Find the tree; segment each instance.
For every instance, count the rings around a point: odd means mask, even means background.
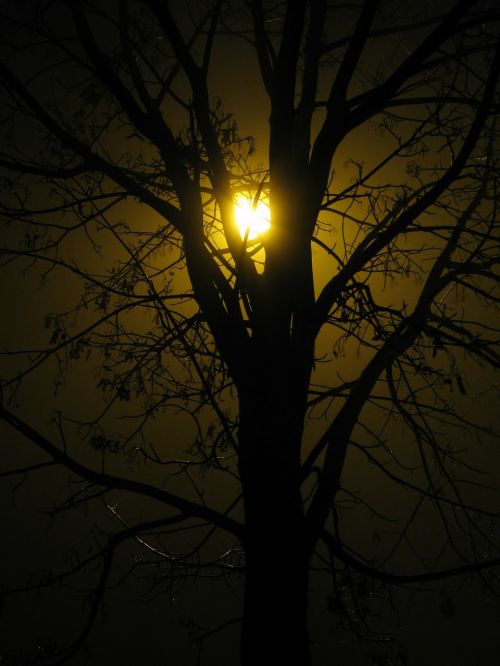
[[[472,571],[485,572],[498,565],[498,502],[475,488],[477,457],[464,445],[466,432],[489,438],[494,435],[483,409],[470,414],[475,394],[485,403],[499,358],[495,319],[498,249],[497,221],[499,70],[498,6],[487,0],[423,4],[416,9],[388,0],[353,3],[229,1],[170,3],[163,0],[45,1],[2,9],[3,40],[1,70],[5,138],[1,154],[4,234],[1,263],[6,272],[38,271],[57,294],[80,283],[80,295],[64,310],[46,312],[47,341],[25,351],[10,347],[2,381],[1,418],[81,481],[58,508],[97,503],[117,489],[132,503],[140,495],[160,504],[161,517],[129,524],[115,511],[116,527],[101,534],[92,552],[61,577],[101,564],[87,624],[77,642],[59,653],[68,660],[86,640],[105,590],[118,546],[129,539],[158,537],[179,524],[203,530],[196,547],[180,556],[161,551],[173,570],[199,566],[245,576],[241,648],[242,664],[311,663],[307,624],[308,573],[311,565],[330,567],[335,602],[342,607],[340,588],[356,574],[393,585],[440,579]],[[384,555],[357,553],[345,535],[351,520],[345,501],[377,513],[373,493],[363,501],[349,485],[350,471],[359,465],[367,477],[404,491],[406,516]],[[228,102],[234,81],[225,81],[224,104],[216,95],[220,70],[212,59],[240,57],[239,68],[258,67],[262,90],[249,88],[244,104],[253,107],[255,134],[268,134],[268,152],[260,163],[262,137],[242,136]],[[409,574],[392,569],[399,547],[411,542],[419,521],[441,531],[441,560]],[[66,392],[38,422],[22,404],[22,390],[42,372]],[[71,386],[70,369],[87,365],[105,399],[99,404],[90,387],[84,417],[61,412]],[[262,201],[270,207],[271,227],[255,237],[235,225],[235,197],[242,196],[254,211]],[[210,538],[223,530],[233,544],[223,557],[210,551]],[[8,477],[49,465],[39,463],[3,473]],[[120,460],[148,463],[130,474]],[[224,500],[210,493],[210,484],[224,488]],[[174,426],[183,445],[173,444]]]

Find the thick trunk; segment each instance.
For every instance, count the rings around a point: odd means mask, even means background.
[[[276,525],[274,532],[264,531],[255,534],[246,542],[246,582],[241,647],[241,661],[243,666],[275,666],[279,664],[297,664],[307,666],[311,664],[307,624],[307,591],[308,586],[307,563],[303,553],[303,542],[301,524],[284,526]]]
[[[311,664],[307,626],[308,563],[306,553],[305,525],[300,487],[299,455],[303,424],[303,408],[294,400],[300,392],[289,391],[283,383],[273,391],[266,381],[260,383],[260,390],[254,389],[247,399],[240,400],[240,450],[239,465],[245,504],[245,519],[246,583],[241,646],[241,658],[243,666],[275,666],[279,664],[295,663],[307,666]]]

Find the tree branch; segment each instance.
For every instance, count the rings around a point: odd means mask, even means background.
[[[151,498],[180,510],[184,516],[201,518],[227,531],[241,539],[244,533],[244,528],[240,523],[206,506],[194,503],[168,492],[145,483],[96,471],[82,464],[54,445],[41,434],[4,407],[0,405],[0,418],[51,456],[55,461],[76,474],[97,485],[104,486],[111,489],[122,490]]]

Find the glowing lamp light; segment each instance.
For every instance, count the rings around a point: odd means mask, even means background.
[[[257,238],[269,229],[270,225],[270,211],[268,206],[261,201],[258,201],[256,206],[253,205],[253,200],[238,194],[235,201],[235,216],[237,225],[242,238],[246,236],[249,241]]]

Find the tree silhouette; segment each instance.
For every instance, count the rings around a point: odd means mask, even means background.
[[[203,572],[245,578],[241,642],[241,664],[311,663],[307,621],[309,567],[328,569],[332,586],[331,609],[362,634],[368,632],[356,582],[361,579],[395,586],[439,579],[498,566],[498,502],[479,487],[481,457],[469,436],[492,438],[487,409],[493,372],[499,361],[495,317],[498,252],[498,78],[500,67],[497,2],[485,0],[419,4],[418,9],[390,0],[290,2],[212,0],[205,2],[55,0],[2,8],[2,224],[2,266],[6,275],[39,275],[67,304],[58,310],[46,308],[44,341],[34,332],[30,348],[4,347],[1,418],[48,455],[47,461],[4,471],[7,478],[61,465],[77,480],[55,512],[83,505],[103,506],[108,518],[91,551],[69,569],[4,589],[5,595],[49,586],[99,566],[87,622],[78,639],[50,656],[63,662],[73,656],[89,636],[120,545],[133,539],[161,559],[158,576]],[[388,534],[385,549],[358,551],[349,534],[353,508],[377,514],[388,496],[402,509],[396,534]],[[236,228],[235,196],[270,205],[271,227],[253,239]],[[422,525],[432,526],[438,557],[399,559]],[[22,396],[42,378],[56,393],[42,414]],[[127,509],[139,496],[153,500],[161,508],[151,518],[128,522]],[[251,109],[252,137],[239,130],[231,103]],[[178,526],[193,528],[192,546],[181,553],[171,546]],[[260,89],[234,80],[222,70],[258,70]],[[21,330],[27,302],[10,330]],[[120,490],[120,512],[107,498]],[[356,492],[365,480],[366,496]]]

